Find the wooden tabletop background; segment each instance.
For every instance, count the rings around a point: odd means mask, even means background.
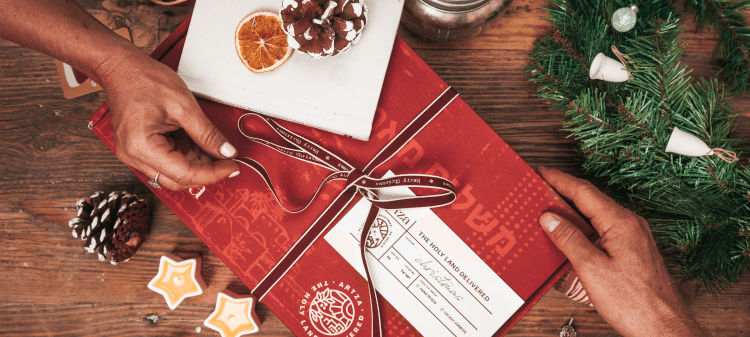
[[[250,291],[179,219],[144,186],[86,126],[89,115],[107,99],[103,91],[67,101],[63,96],[55,64],[51,57],[0,39],[0,335],[48,336],[156,336],[197,335],[196,328],[202,327],[201,335],[218,335],[201,323],[212,312],[218,291],[228,288],[242,294]],[[515,1],[499,23],[476,38],[450,44],[436,44],[423,41],[401,28],[398,34],[448,83],[456,87],[465,101],[533,167],[541,164],[580,176],[581,157],[574,152],[574,143],[562,130],[562,112],[549,110],[547,103],[534,98],[535,89],[523,71],[533,41],[551,31],[551,25],[541,19],[544,0]],[[130,262],[114,266],[84,252],[81,241],[71,237],[67,221],[75,215],[75,201],[96,191],[123,191],[139,194],[151,203],[153,219],[149,238]],[[135,44],[149,53],[190,14],[192,7],[174,8],[154,5],[149,0],[78,0],[88,11],[111,28],[128,27]],[[750,274],[740,283],[716,298],[690,283],[680,285],[680,292],[699,322],[718,336],[750,335]],[[552,289],[509,333],[526,336],[556,336],[561,326],[572,317],[579,335],[617,335],[592,308],[572,301]],[[205,294],[185,300],[176,310],[169,310],[161,296],[145,287],[156,273],[161,254],[203,258],[202,274],[209,286]],[[717,39],[697,33],[691,17],[687,17],[685,39],[690,41],[683,59],[696,76],[714,77],[719,63],[711,56]],[[263,324],[259,336],[292,335],[262,303],[256,308]],[[744,113],[737,131],[747,136],[748,95],[733,98],[737,111]]]

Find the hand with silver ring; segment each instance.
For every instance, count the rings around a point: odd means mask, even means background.
[[[150,186],[156,189],[162,189],[163,186],[158,182],[158,179],[160,174],[158,171],[153,179],[149,178],[146,181]]]
[[[158,185],[171,190],[182,190],[210,185],[239,174],[239,167],[232,159],[237,155],[237,151],[207,117],[186,85],[171,69],[155,61],[131,57],[102,81],[102,86],[106,87],[114,133],[116,154],[119,159],[150,177],[158,176]]]
[[[183,80],[169,67],[155,60],[131,43],[119,36],[88,13],[74,1],[38,0],[31,7],[26,0],[0,0],[0,37],[50,55],[76,68],[106,90],[114,136],[115,151],[119,160],[149,177],[153,177],[160,172],[158,185],[171,190],[181,190],[215,184],[240,172],[238,164],[231,160],[238,154],[226,137],[212,124]],[[169,143],[169,139],[176,130],[183,130],[195,144],[195,148],[181,152]]]

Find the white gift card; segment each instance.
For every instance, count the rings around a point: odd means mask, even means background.
[[[366,243],[368,264],[376,288],[423,336],[492,336],[525,302],[439,218],[428,208],[402,210],[380,210]],[[362,199],[325,235],[325,240],[364,277],[364,271],[359,250],[359,238],[371,204],[368,200]],[[406,187],[398,187],[390,189],[391,195],[415,195]],[[393,175],[390,171],[385,177]]]
[[[197,96],[299,123],[362,140],[368,140],[404,3],[403,0],[368,0],[368,19],[359,41],[348,52],[332,57],[316,60],[309,56],[295,51],[289,59],[277,69],[264,73],[254,73],[246,68],[238,56],[235,46],[235,30],[243,18],[252,12],[264,10],[278,13],[281,7],[281,0],[198,0],[196,4],[178,70],[179,74],[191,90]]]

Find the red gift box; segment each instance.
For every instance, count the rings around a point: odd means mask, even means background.
[[[382,177],[388,170],[398,174],[420,174],[441,176],[454,183],[458,197],[453,204],[432,209],[435,215],[524,302],[495,334],[503,335],[527,312],[570,266],[544,233],[536,220],[542,212],[550,210],[570,215],[589,236],[593,232],[546,183],[460,98],[456,98],[394,155],[372,173],[372,177]],[[184,191],[152,190],[249,288],[254,289],[346,187],[336,180],[326,185],[315,196],[317,186],[331,173],[323,168],[286,156],[246,139],[238,129],[238,120],[247,111],[200,99],[202,110],[238,150],[240,157],[250,157],[264,165],[284,205],[301,205],[315,195],[309,208],[299,213],[286,213],[278,204],[260,176],[244,168],[239,176],[200,190]],[[367,280],[323,237],[339,224],[334,224],[324,231],[261,300],[297,335],[364,336],[371,334]],[[427,107],[449,87],[401,40],[396,38],[369,142],[365,142],[278,120],[279,125],[322,146],[358,168],[362,168]],[[153,56],[174,69],[178,66],[189,22],[189,18],[153,52]],[[383,335],[420,333],[388,301],[379,297]],[[89,118],[94,132],[114,151],[114,140],[106,103]],[[325,291],[330,305],[345,304],[345,308],[335,312],[322,323],[313,317],[312,298]],[[275,137],[267,125],[248,121],[242,125],[245,132]],[[470,289],[470,280],[454,275],[464,289]],[[468,291],[481,302],[483,293],[477,289]],[[446,318],[435,315],[434,322],[446,325]],[[471,313],[463,312],[463,319],[471,324]],[[341,211],[340,219],[353,207],[353,203]],[[460,329],[445,327],[455,335],[461,335]],[[138,171],[133,171],[144,181],[148,178]]]

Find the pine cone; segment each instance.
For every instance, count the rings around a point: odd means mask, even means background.
[[[112,264],[127,261],[139,248],[147,236],[150,220],[149,207],[145,201],[127,193],[111,192],[107,199],[102,192],[96,192],[87,203],[84,197],[77,201],[76,206],[78,211],[77,216],[69,221],[69,226],[74,228],[72,232],[73,237],[87,240],[84,247],[88,253],[97,252],[100,260],[104,261],[109,254]]]
[[[367,6],[364,0],[284,0],[280,12],[283,30],[287,33],[287,39],[289,46],[302,53],[306,53],[316,59],[324,58],[346,52],[359,41],[363,29],[367,21]]]

